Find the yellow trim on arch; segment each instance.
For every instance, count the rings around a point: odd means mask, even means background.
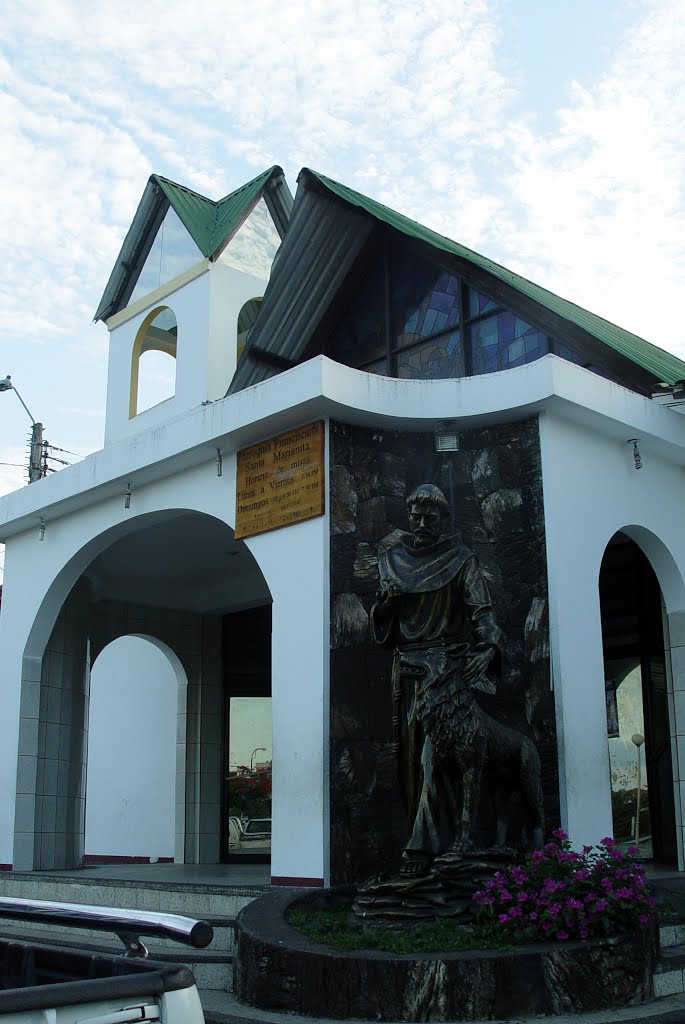
[[[162,332],[155,329],[150,329],[153,322],[160,313],[171,308],[165,304],[156,307],[146,316],[138,330],[132,349],[129,403],[129,420],[137,416],[138,408],[139,363],[142,353],[149,351],[159,351],[176,358],[177,347],[175,341],[172,345],[168,340],[168,332]]]

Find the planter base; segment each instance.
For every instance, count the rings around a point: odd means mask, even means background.
[[[654,929],[609,939],[522,947],[514,951],[473,951],[445,954],[393,954],[374,951],[340,952],[323,947],[287,926],[283,917],[288,906],[312,891],[270,892],[244,907],[238,918],[234,989],[239,1001],[262,1008],[336,1019],[431,1021],[498,1019],[545,1014],[581,1013],[644,1003],[653,997],[652,981],[657,951]]]

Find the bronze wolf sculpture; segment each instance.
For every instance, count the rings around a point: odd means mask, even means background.
[[[400,672],[403,687],[413,687],[412,712],[427,738],[430,749],[424,752],[424,790],[420,802],[424,800],[427,789],[426,774],[429,764],[461,781],[461,807],[455,811],[457,819],[451,823],[451,849],[458,852],[474,848],[477,844],[479,804],[482,786],[487,783],[491,790],[496,820],[496,847],[506,846],[510,823],[511,797],[516,790],[522,794],[526,810],[527,848],[534,849],[542,848],[544,823],[540,760],[534,743],[521,732],[497,722],[480,707],[475,697],[474,686],[462,678],[463,659],[455,656],[446,645],[402,651]]]

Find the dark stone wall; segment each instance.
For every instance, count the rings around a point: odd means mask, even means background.
[[[535,741],[542,760],[546,831],[559,826],[559,807],[554,705],[550,688],[546,565],[542,485],[537,419],[461,433],[458,452],[436,453],[433,433],[401,433],[330,423],[331,552],[331,868],[333,884],[355,882],[398,867],[406,833],[406,818],[399,793],[391,718],[391,651],[375,645],[368,616],[378,587],[377,550],[379,542],[394,529],[407,530],[405,498],[420,483],[436,483],[453,507],[450,532],[461,533],[466,544],[476,552],[489,586],[503,640],[503,665],[496,696],[478,695],[483,708],[499,720],[526,733]],[[488,799],[483,797],[480,823],[483,842],[493,842],[494,822]]]

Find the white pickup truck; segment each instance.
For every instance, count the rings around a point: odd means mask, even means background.
[[[62,949],[0,935],[0,1021],[4,1024],[131,1024],[155,1020],[161,1024],[203,1024],[204,1017],[193,974],[184,966],[150,961],[140,935],[169,938],[202,949],[212,941],[213,931],[208,923],[170,914],[0,897],[0,931],[3,917],[32,923],[51,924],[116,933],[125,945],[121,956]]]

